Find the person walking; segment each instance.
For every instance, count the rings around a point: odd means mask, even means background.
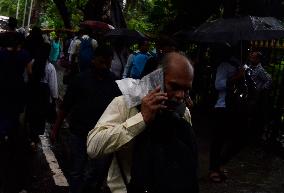
[[[142,91],[149,94],[140,98],[132,98],[134,100],[138,99],[141,105],[133,106],[129,105],[128,94],[117,97],[111,102],[99,120],[94,129],[89,132],[87,140],[87,145],[88,155],[93,158],[97,158],[112,154],[113,158],[108,173],[107,183],[112,193],[130,193],[151,192],[164,193],[189,192],[198,193],[197,168],[197,154],[194,134],[191,127],[189,110],[185,106],[185,102],[192,84],[193,76],[193,68],[188,60],[184,55],[175,52],[167,54],[162,63],[163,67],[162,71],[164,75],[164,81],[160,79],[159,86],[155,89],[150,91],[149,88],[143,87]],[[157,78],[153,73],[148,76],[150,80]],[[126,84],[126,88],[132,85]],[[127,81],[127,78],[120,81]],[[164,88],[164,92],[160,91]]]
[[[29,75],[28,86],[28,92],[26,114],[29,131],[30,137],[30,144],[33,151],[36,151],[39,140],[38,135],[42,135],[45,130],[45,123],[46,123],[50,107],[55,101],[58,97],[58,89],[57,76],[55,68],[48,60],[50,51],[50,45],[47,43],[43,43],[41,47],[39,47],[36,56],[33,61],[31,74]]]
[[[71,165],[69,177],[70,191],[72,193],[81,193],[88,185],[90,178],[95,177],[93,176],[87,175],[95,171],[96,178],[100,176],[98,171],[102,168],[96,168],[96,164],[92,167],[88,167],[88,159],[86,151],[86,140],[88,132],[94,127],[107,106],[111,102],[113,98],[120,95],[121,93],[115,82],[115,76],[110,70],[113,53],[111,49],[105,46],[99,46],[95,52],[91,68],[75,76],[68,87],[58,114],[57,119],[52,130],[52,141],[55,141],[56,137],[65,117],[70,116],[69,122],[70,128],[69,145],[70,149]],[[97,180],[92,183],[99,183]]]

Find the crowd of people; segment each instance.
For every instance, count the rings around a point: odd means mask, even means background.
[[[27,141],[32,152],[36,152],[39,142],[39,135],[43,134],[46,128],[46,121],[52,124],[50,138],[51,142],[56,141],[65,119],[68,123],[70,133],[68,137],[71,163],[68,178],[71,193],[101,192],[124,193],[156,192],[154,193],[199,192],[198,181],[198,151],[190,111],[193,105],[190,97],[192,86],[197,75],[194,71],[199,62],[193,57],[187,57],[178,47],[175,41],[168,37],[161,36],[155,43],[155,52],[151,50],[148,39],[139,41],[138,50],[130,53],[117,40],[109,43],[97,39],[88,28],[83,28],[76,34],[65,41],[57,34],[45,39],[40,28],[34,26],[27,38],[15,30],[15,22],[12,18],[10,30],[0,35],[0,59],[1,63],[0,88],[3,92],[0,96],[0,154],[11,151],[17,144],[16,133],[24,126],[28,130]],[[217,95],[213,109],[212,140],[210,152],[209,179],[214,183],[224,182],[228,175],[224,166],[241,147],[238,136],[247,134],[249,127],[253,133],[259,132],[263,123],[256,120],[261,117],[265,120],[264,112],[266,107],[263,102],[272,85],[271,77],[261,65],[261,53],[253,50],[249,55],[248,65],[243,65],[232,49],[226,48],[222,53],[222,61],[216,69],[215,88]],[[7,193],[13,192],[5,184],[7,174],[1,168],[0,191]],[[59,82],[57,72],[59,65],[64,66],[65,72],[62,83]],[[64,97],[60,99],[57,86],[64,83],[67,87]],[[20,115],[24,115],[24,121],[20,122]]]

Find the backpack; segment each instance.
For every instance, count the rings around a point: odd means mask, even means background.
[[[133,152],[133,158],[131,170],[131,181],[126,185],[128,193],[138,193],[142,192],[155,193],[198,193],[197,168],[197,151],[195,139],[192,129],[189,123],[182,118],[178,118],[169,113],[163,113],[163,116],[157,116],[154,122],[147,126],[147,128],[140,134],[136,137]],[[123,172],[120,167],[121,172]]]
[[[81,38],[80,40],[81,42],[79,52],[78,58],[79,64],[80,73],[81,72],[89,68],[91,63],[92,57],[93,59],[94,50],[92,44],[92,38],[89,38],[85,39]]]

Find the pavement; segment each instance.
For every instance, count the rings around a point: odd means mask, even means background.
[[[210,182],[208,176],[210,137],[208,134],[210,130],[210,124],[205,117],[202,117],[202,113],[193,117],[193,125],[196,124],[195,129],[197,134],[199,151],[199,159],[200,169],[199,171],[200,193],[284,193],[284,157],[283,150],[279,149],[279,146],[270,146],[266,145],[260,140],[253,140],[245,145],[225,166],[226,170],[228,170],[228,179],[223,183],[214,183]],[[242,142],[245,138],[238,139]],[[203,114],[206,116],[206,113]]]
[[[209,146],[203,143],[203,149],[200,153],[200,193],[284,193],[284,162],[282,158],[275,154],[275,152],[271,152],[260,145],[256,144],[251,144],[246,147],[229,162],[225,167],[228,171],[228,179],[223,183],[218,184],[212,183],[208,180],[208,166],[209,162],[208,157],[209,156],[208,151]]]

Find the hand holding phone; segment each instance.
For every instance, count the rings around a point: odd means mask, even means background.
[[[146,124],[150,123],[154,119],[156,115],[159,111],[167,108],[164,102],[168,100],[167,94],[162,92],[161,91],[161,87],[159,86],[152,91],[147,94],[142,100],[141,109],[141,113]]]

